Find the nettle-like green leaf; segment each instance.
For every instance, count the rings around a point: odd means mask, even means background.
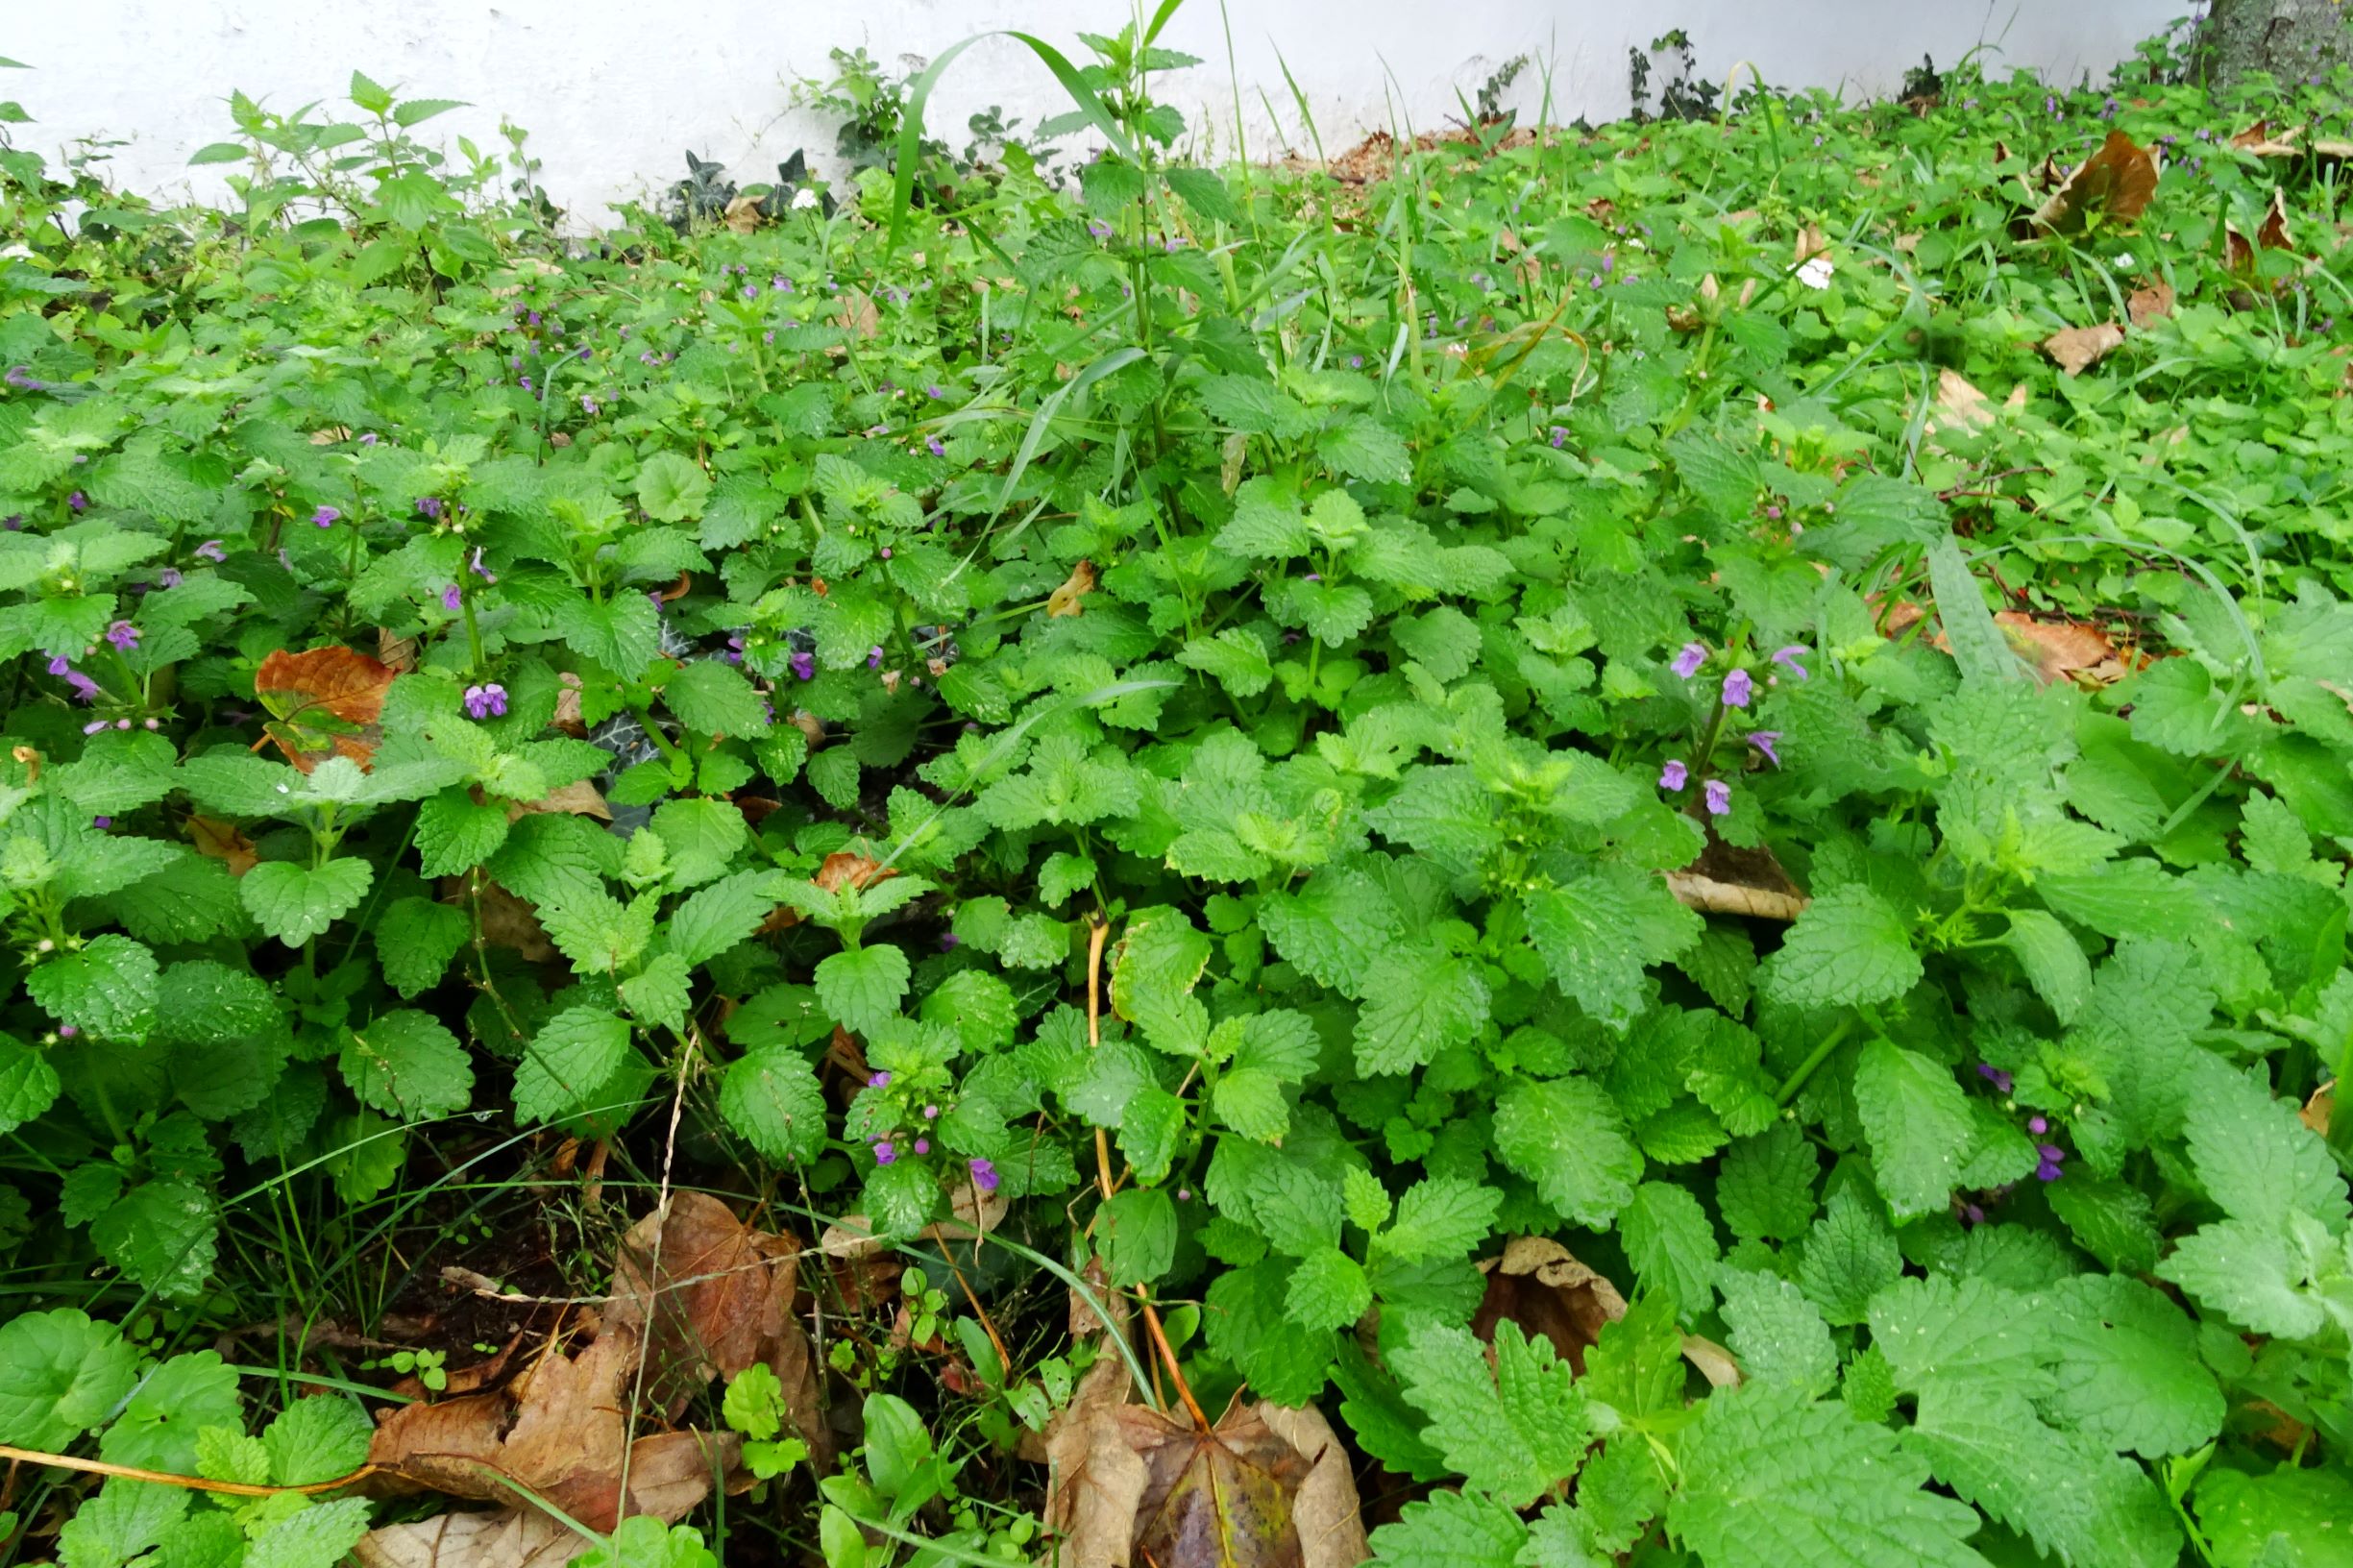
[[[1614,1103],[1600,1086],[1582,1078],[1515,1085],[1498,1099],[1494,1115],[1495,1150],[1508,1167],[1534,1183],[1540,1195],[1564,1217],[1585,1225],[1606,1226],[1631,1199],[1644,1164]]]
[[[1469,1484],[1513,1507],[1523,1507],[1577,1471],[1595,1433],[1594,1419],[1565,1360],[1556,1359],[1552,1342],[1540,1335],[1532,1340],[1507,1317],[1496,1326],[1492,1370],[1483,1348],[1467,1329],[1434,1323],[1417,1324],[1391,1358],[1404,1384],[1406,1398],[1429,1417],[1425,1436]]]
[[[61,1452],[68,1443],[110,1418],[136,1380],[138,1354],[112,1324],[95,1321],[78,1308],[24,1312],[0,1327],[0,1442],[45,1452]]]
[[[339,1060],[342,1073],[354,1095],[364,1105],[404,1120],[421,1120],[460,1111],[470,1102],[474,1074],[465,1047],[428,1013],[404,1010],[381,1015],[368,1024],[353,1029]]]
[[[596,1096],[619,1076],[631,1052],[629,1027],[623,1019],[592,1006],[573,1007],[548,1020],[535,1035],[516,1071],[514,1091],[517,1114],[527,1121],[546,1120],[597,1106]]]
[[[1644,1004],[1643,984],[1646,967],[1672,960],[1698,939],[1702,919],[1678,901],[1659,881],[1626,866],[1602,866],[1567,886],[1532,889],[1522,896],[1530,937],[1557,985],[1601,1022],[1622,1033]]]
[[[300,947],[355,910],[374,882],[374,868],[368,861],[343,856],[310,868],[287,862],[269,862],[254,867],[240,882],[241,901],[263,932],[291,947]]]
[[[138,1045],[156,1026],[159,969],[150,949],[125,937],[109,934],[91,940],[78,951],[63,952],[32,970],[24,982],[31,997],[59,1020],[100,1040]]]
[[[812,977],[819,1001],[841,1026],[860,1034],[870,1032],[897,1016],[898,1004],[907,992],[911,968],[905,951],[886,943],[877,943],[834,954],[819,963]]]
[[[1949,1069],[1885,1040],[1873,1040],[1860,1050],[1852,1079],[1855,1106],[1871,1143],[1875,1179],[1899,1222],[1944,1210],[1973,1137],[1973,1125],[1966,1099]]]
[[[1889,1001],[1904,993],[1923,977],[1923,964],[1912,946],[1906,925],[1895,908],[1875,892],[1859,884],[1849,884],[1817,895],[1794,924],[1780,948],[1765,963],[1761,979],[1763,991],[1777,1002],[1799,1007],[1823,1007]]]

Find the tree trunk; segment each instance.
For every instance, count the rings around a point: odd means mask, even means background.
[[[2289,84],[2316,76],[2334,64],[2353,59],[2353,28],[2348,28],[2348,9],[2339,0],[2214,0],[2212,13],[2201,27],[2195,54],[2197,73],[2212,86],[2227,87],[2250,71],[2267,72]]]

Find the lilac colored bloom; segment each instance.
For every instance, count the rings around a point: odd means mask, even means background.
[[[1361,355],[1352,355],[1348,360],[1351,369],[1361,369],[1363,360]]]
[[[2041,1137],[2048,1132],[2048,1123],[2047,1118],[2038,1115],[2030,1117],[2027,1123],[2027,1128],[2031,1135]]]
[[[1320,574],[1312,573],[1307,573],[1304,577],[1305,581],[1319,583],[1323,580]]]
[[[944,457],[944,446],[937,435],[926,436],[926,446],[931,454],[937,457]]]
[[[1963,1213],[1964,1217],[1971,1226],[1983,1225],[1986,1217],[1982,1208],[1973,1203],[1965,1206]]]
[[[926,1120],[936,1119],[940,1114],[940,1107],[935,1104],[928,1104],[922,1108],[922,1114]]]
[[[1784,732],[1773,731],[1749,732],[1747,738],[1750,744],[1753,746],[1777,768],[1781,767],[1781,761],[1775,747]]]
[[[870,648],[867,660],[867,667],[870,670],[878,670],[885,655],[885,649],[879,645],[875,645]]]
[[[1801,661],[1810,651],[1802,645],[1790,645],[1775,650],[1770,656],[1771,662],[1789,670],[1801,680],[1809,679],[1809,673]]]
[[[1720,780],[1708,780],[1703,786],[1704,807],[1710,815],[1719,816],[1727,815],[1730,812],[1729,789],[1728,784]]]
[[[740,291],[743,298],[748,300],[757,298],[759,293],[758,285],[748,282],[743,284]]]
[[[880,1089],[887,1087],[892,1080],[892,1074],[887,1070],[877,1070],[870,1074],[868,1083],[868,1088]]]
[[[927,384],[925,388],[926,396],[934,400],[943,400],[945,395],[943,389],[938,384]]]
[[[1669,792],[1679,792],[1685,787],[1688,781],[1688,769],[1684,762],[1679,759],[1669,761],[1663,766],[1658,781],[1658,787]]]
[[[983,1194],[993,1193],[999,1186],[999,1176],[991,1161],[981,1158],[973,1158],[968,1161],[968,1166],[973,1183]]]
[[[804,681],[812,680],[816,673],[813,652],[802,651],[791,654],[788,660],[788,665],[791,672],[797,679]]]
[[[507,696],[502,684],[489,683],[468,687],[463,694],[464,706],[469,716],[477,721],[494,717],[503,717],[507,710]]]
[[[527,321],[530,326],[537,327],[542,324],[541,312],[532,309],[527,315]]]
[[[0,527],[4,527],[9,531],[21,531],[23,524],[22,515],[18,513],[10,515],[0,522]]]
[[[427,518],[437,520],[444,515],[444,503],[439,497],[432,496],[419,497],[415,503],[416,511]]]
[[[2058,1146],[2048,1143],[2039,1143],[2036,1147],[2037,1156],[2046,1163],[2057,1164],[2063,1162],[2066,1157],[2065,1150]]]
[[[893,547],[885,546],[879,549],[878,553],[880,558],[887,561],[893,558]]]
[[[887,1139],[876,1141],[873,1151],[877,1166],[886,1166],[894,1164],[897,1157],[894,1143]]]
[[[92,827],[102,830],[111,828],[113,820],[110,816],[99,815],[92,818]]]
[[[914,1143],[914,1153],[919,1156],[929,1155],[930,1150],[929,1139],[919,1137]]]
[[[1097,238],[1104,238],[1110,236],[1113,228],[1106,222],[1098,220],[1092,220],[1088,223],[1087,228],[1091,235]]]
[[[775,291],[792,293],[794,286],[790,279],[783,276],[779,275],[772,277],[771,288]]]
[[[588,415],[593,416],[599,412],[599,407],[593,396],[583,395],[580,401],[583,412]]]
[[[131,651],[137,649],[141,634],[140,629],[128,621],[118,619],[111,623],[105,633],[106,640],[119,651]]]
[[[1727,708],[1744,709],[1748,706],[1752,694],[1753,682],[1750,673],[1744,669],[1735,669],[1727,674],[1722,690],[1722,701]]]
[[[54,655],[47,665],[48,674],[55,676],[62,676],[68,674],[70,669],[70,662],[64,655]]]
[[[94,702],[101,694],[101,689],[95,681],[81,672],[69,669],[61,676],[74,693],[77,699],[86,703]]]
[[[942,934],[940,941],[940,945],[943,952],[951,951],[960,945],[961,939],[952,932]]]
[[[163,568],[159,575],[159,586],[166,590],[181,586],[184,579],[181,572],[173,568]]]
[[[518,378],[518,384],[524,391],[530,392],[535,390],[531,378],[527,375]]]
[[[2063,1174],[2063,1166],[2058,1162],[2046,1160],[2037,1164],[2034,1174],[2037,1179],[2045,1183],[2049,1183],[2060,1179]]]
[[[1707,656],[1707,651],[1703,645],[1697,642],[1684,644],[1669,666],[1676,675],[1687,679],[1696,674]]]
[[[2006,1095],[2012,1091],[2013,1082],[2011,1073],[1994,1066],[1991,1063],[1980,1063],[1976,1068],[1978,1075],[1994,1086],[1998,1091]]]
[[[446,611],[453,615],[459,613],[462,607],[462,594],[460,584],[453,582],[445,586],[440,596],[441,601]]]
[[[478,546],[473,550],[468,570],[488,583],[496,584],[498,577],[484,566],[482,548]]]
[[[70,1023],[62,1023],[59,1026],[58,1033],[61,1038],[69,1039],[77,1037],[80,1032],[78,1026]]]
[[[217,563],[225,561],[225,550],[221,540],[208,540],[201,544],[193,552],[196,557]]]
[[[1563,448],[1568,432],[1565,428],[1557,426],[1552,426],[1549,430],[1550,444],[1556,450]]]

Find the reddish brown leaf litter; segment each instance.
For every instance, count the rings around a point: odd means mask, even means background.
[[[2034,230],[2046,233],[2072,233],[2081,231],[2094,213],[2112,224],[2129,223],[2140,216],[2155,194],[2158,171],[2154,156],[2120,131],[2111,131],[2098,150],[2064,179],[2028,222]]]
[[[256,693],[274,718],[264,723],[266,736],[298,770],[306,774],[331,755],[341,755],[367,769],[380,741],[380,716],[396,672],[382,662],[337,645],[293,654],[281,649],[265,657],[256,674]]]

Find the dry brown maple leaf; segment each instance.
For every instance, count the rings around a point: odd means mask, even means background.
[[[2172,286],[2161,281],[2138,288],[2129,295],[2127,301],[2127,316],[2134,329],[2145,329],[2154,322],[2171,315],[2175,298]]]
[[[2115,323],[2104,323],[2090,327],[2061,329],[2037,345],[2069,376],[2076,376],[2124,342],[2125,331]]]
[[[696,1191],[673,1194],[666,1216],[648,1215],[631,1228],[622,1242],[605,1327],[642,1336],[648,1353],[641,1396],[673,1420],[714,1376],[732,1378],[756,1362],[771,1366],[783,1384],[785,1401],[821,1468],[830,1448],[829,1433],[820,1418],[820,1396],[809,1342],[794,1313],[800,1242],[746,1226],[720,1200]]]
[[[257,863],[257,850],[234,824],[198,815],[191,815],[187,821],[189,837],[201,854],[226,863],[233,875],[242,876]]]
[[[608,1532],[623,1515],[623,1469],[627,1473],[627,1511],[675,1521],[707,1496],[714,1480],[733,1472],[741,1442],[731,1433],[656,1432],[631,1439],[625,1410],[639,1362],[638,1335],[609,1328],[576,1359],[548,1353],[504,1388],[393,1410],[375,1433],[369,1456],[376,1483],[489,1501],[511,1501],[517,1487],[540,1497],[595,1530]]]
[[[1810,902],[1767,847],[1741,848],[1725,843],[1711,831],[1702,854],[1688,866],[1663,874],[1667,886],[1681,904],[1704,914],[1725,914],[1793,922]]]
[[[2096,211],[2110,223],[2127,223],[2139,217],[2155,194],[2158,173],[2155,158],[2121,131],[2110,131],[2100,149],[2065,178],[2029,221],[2034,228],[2047,232],[2074,233],[2082,229],[2088,216]]]
[[[528,1507],[489,1511],[451,1512],[414,1523],[384,1526],[370,1531],[354,1549],[353,1557],[364,1568],[559,1568],[587,1551],[593,1543],[545,1512]]]
[[[898,876],[898,870],[859,852],[844,850],[828,854],[812,879],[819,887],[830,893],[846,886],[856,891],[863,891],[875,882]]]
[[[1096,571],[1089,560],[1081,559],[1073,569],[1067,579],[1049,595],[1045,612],[1051,618],[1078,616],[1083,613],[1083,598],[1096,589],[1098,579]]]
[[[305,775],[331,755],[346,756],[366,770],[381,738],[378,720],[396,673],[381,661],[335,645],[293,654],[281,649],[268,655],[256,672],[256,693],[273,717],[264,725],[266,737]]]

